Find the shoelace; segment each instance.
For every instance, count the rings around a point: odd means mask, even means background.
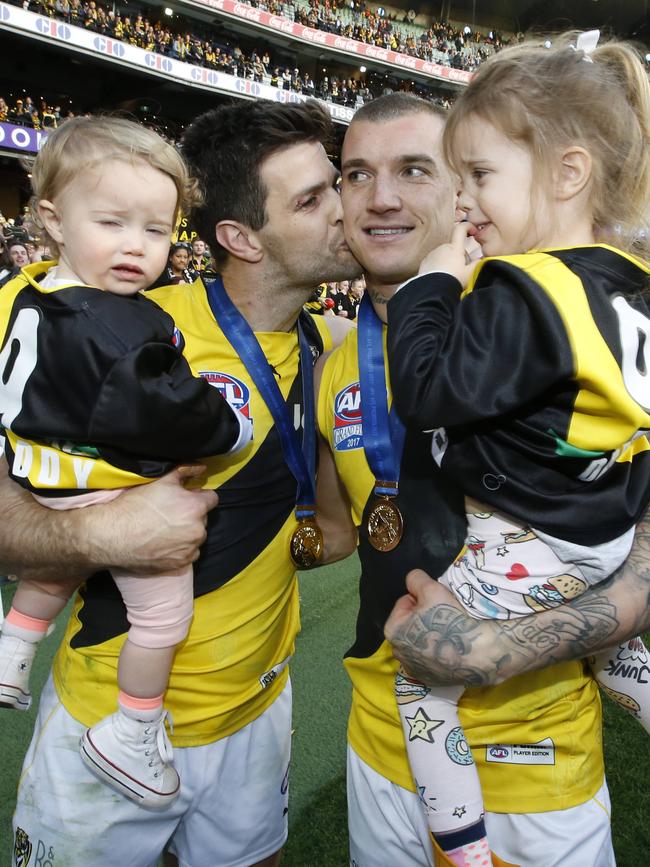
[[[170,712],[165,709],[156,728],[155,734],[156,752],[149,750],[145,750],[145,755],[150,758],[149,767],[153,768],[160,764],[165,765],[171,763],[173,758],[173,748],[166,731],[165,722],[167,720],[171,731],[173,732],[173,721]],[[149,725],[144,731],[145,736],[144,741],[145,744],[153,743],[153,726]],[[154,771],[154,777],[159,777],[159,770]]]

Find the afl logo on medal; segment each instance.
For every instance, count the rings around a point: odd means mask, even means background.
[[[240,380],[223,372],[205,371],[200,371],[199,375],[203,378],[211,385],[217,388],[230,405],[252,421],[250,413],[250,393],[248,387]]]
[[[335,396],[334,407],[334,419],[333,440],[334,448],[339,451],[363,448],[360,382],[353,382]]]

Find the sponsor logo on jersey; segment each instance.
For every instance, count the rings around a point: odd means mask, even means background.
[[[222,372],[208,371],[200,371],[199,375],[205,379],[208,383],[218,389],[231,406],[238,410],[247,418],[252,419],[250,413],[250,392],[248,387],[240,380],[228,374]]]
[[[529,765],[555,765],[555,745],[551,738],[547,738],[534,744],[518,744],[510,745],[498,744],[486,746],[486,761],[493,763]]]
[[[359,382],[353,382],[336,395],[334,403],[334,418],[333,439],[334,449],[341,451],[363,448],[363,437],[361,407],[361,395]]]
[[[174,326],[172,337],[172,345],[177,348],[182,349],[184,345],[184,340],[180,331],[178,327]]]

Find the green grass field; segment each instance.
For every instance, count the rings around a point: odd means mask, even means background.
[[[351,641],[356,616],[358,561],[354,558],[301,576],[302,629],[292,670],[294,693],[294,736],[290,794],[290,833],[282,867],[343,867],[348,864],[345,800],[345,730],[351,690],[340,661]],[[614,810],[614,839],[619,867],[643,867],[650,862],[650,742],[639,725],[605,699],[605,743],[608,775]],[[0,777],[0,867],[10,867],[11,839],[11,816],[22,759],[29,741],[35,708],[26,713],[1,712],[2,773]],[[36,691],[40,689],[61,633],[60,627],[41,649],[33,680]],[[12,591],[6,587],[3,592],[6,611]]]

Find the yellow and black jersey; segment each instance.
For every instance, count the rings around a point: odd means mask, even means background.
[[[64,496],[92,490],[122,488],[157,478],[181,463],[228,450],[239,437],[239,422],[223,398],[202,379],[194,376],[182,353],[182,336],[170,316],[142,295],[120,296],[88,286],[71,284],[47,289],[39,283],[54,262],[30,264],[0,292],[0,331],[3,335],[0,356],[4,397],[1,420],[6,433],[9,469],[13,479],[42,496]]]
[[[284,687],[287,676],[286,661],[292,653],[299,624],[297,580],[289,555],[290,538],[295,525],[296,482],[286,465],[272,417],[245,368],[214,319],[201,281],[162,288],[149,294],[182,328],[185,340],[184,354],[193,372],[217,389],[253,423],[254,440],[237,453],[206,459],[207,479],[204,486],[218,491],[220,505],[209,514],[208,536],[194,569],[195,609],[189,636],[178,649],[164,702],[174,717],[173,743],[182,747],[208,743],[237,731],[264,711]],[[89,726],[115,709],[117,697],[116,665],[128,626],[124,604],[109,574],[99,574],[90,579],[79,593],[54,669],[56,688],[70,714]],[[272,368],[297,430],[302,426],[303,402],[297,331],[256,334]],[[315,357],[332,346],[328,331],[303,312],[301,323]]]
[[[438,462],[466,493],[552,535],[583,546],[606,542],[621,535],[633,525],[646,508],[650,493],[650,446],[646,433],[650,428],[650,307],[645,290],[650,289],[650,269],[643,263],[609,246],[594,246],[487,259],[478,264],[471,284],[460,298],[460,284],[450,275],[429,274],[408,283],[388,304],[388,354],[397,410],[407,425],[434,431],[434,451]]]
[[[350,498],[354,522],[360,527],[359,555],[361,560],[360,603],[355,643],[346,654],[345,665],[354,687],[348,734],[351,747],[375,770],[400,786],[414,789],[394,693],[394,682],[398,664],[383,636],[383,626],[395,602],[405,593],[405,575],[416,566],[438,577],[459,553],[464,540],[466,523],[461,492],[437,467],[431,455],[431,435],[408,430],[401,465],[398,501],[404,520],[404,536],[393,552],[379,553],[368,543],[365,526],[374,483],[364,452],[356,331],[326,361],[318,401],[319,431],[330,445],[339,474]],[[603,780],[600,704],[597,686],[580,661],[518,676],[497,687],[467,690],[460,702],[460,715],[479,770],[487,810],[498,812],[533,812],[563,809],[584,802],[598,790]]]
[[[321,302],[327,298],[327,284],[325,283],[319,285],[313,292],[311,297],[304,306],[307,311],[313,314],[323,314],[323,306]]]
[[[191,259],[190,266],[195,274],[205,280],[212,279],[217,275],[214,269],[213,261],[211,257],[203,256],[199,258],[194,257]]]

